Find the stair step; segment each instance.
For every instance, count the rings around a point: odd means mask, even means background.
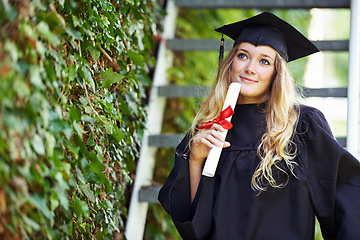
[[[187,97],[202,97],[206,95],[210,88],[206,86],[186,86],[170,85],[165,86],[158,86],[158,92],[159,96],[164,97],[170,98]],[[303,93],[305,97],[342,97],[347,98],[347,88],[303,88]]]
[[[149,138],[149,146],[156,147],[170,147],[174,148],[179,144],[181,140],[185,135],[186,134],[158,134],[156,135],[150,135]]]
[[[300,9],[323,8],[350,8],[350,0],[287,0],[232,0],[176,0],[175,3],[178,7],[185,8],[244,8],[250,8],[281,9],[288,8],[291,9]]]
[[[169,39],[167,47],[171,50],[176,51],[200,51],[219,50],[220,38],[218,39]],[[349,40],[324,40],[322,41],[311,41],[322,51],[348,51],[349,47]],[[225,46],[224,46],[226,50],[230,50],[233,46],[232,41],[225,41]]]
[[[304,88],[302,90],[305,98],[306,97],[339,97],[346,98],[347,96],[347,88]]]
[[[143,186],[139,191],[139,202],[157,203],[159,203],[158,200],[158,194],[160,190],[161,186]]]
[[[186,86],[172,85],[169,85],[165,86],[159,86],[158,89],[158,95],[162,97],[172,98],[185,97],[201,97],[205,96],[210,89],[210,87],[206,86]]]

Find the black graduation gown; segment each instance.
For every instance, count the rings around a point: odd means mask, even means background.
[[[232,120],[234,127],[228,132],[227,139],[232,145],[228,148],[223,149],[215,176],[213,178],[202,176],[194,202],[190,205],[190,189],[187,151],[188,135],[183,139],[176,149],[175,160],[175,165],[159,194],[159,201],[170,215],[183,239],[240,240],[246,239],[257,240],[264,240],[299,239],[303,240],[314,239],[315,215],[319,221],[324,239],[355,240],[360,240],[360,163],[334,139],[328,124],[320,110],[306,106],[300,106],[300,115],[294,140],[297,146],[296,165],[294,171],[296,177],[290,174],[289,181],[285,188],[278,189],[270,188],[266,191],[259,194],[251,189],[251,178],[260,160],[257,155],[257,150],[261,137],[265,130],[265,116],[254,103],[248,105],[237,105]]]

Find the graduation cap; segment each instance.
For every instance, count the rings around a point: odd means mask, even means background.
[[[222,26],[214,30],[228,36],[235,41],[234,46],[241,42],[248,42],[256,45],[266,45],[275,49],[283,58],[289,62],[309,55],[318,52],[319,50],[316,46],[291,25],[273,14],[268,12],[265,12],[245,20]],[[224,40],[222,36],[221,43],[219,61],[222,61],[224,48],[223,46]]]

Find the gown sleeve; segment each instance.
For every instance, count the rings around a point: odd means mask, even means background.
[[[171,217],[179,233],[184,240],[195,240],[206,239],[211,230],[212,218],[213,193],[214,179],[202,176],[194,201],[191,204],[189,168],[188,159],[189,150],[188,150],[189,134],[187,134],[177,147],[175,151],[175,164],[166,181],[159,193],[158,198],[159,201]]]
[[[306,139],[305,140],[306,154],[305,154],[308,176],[308,185],[310,193],[310,197],[315,210],[315,213],[319,222],[324,239],[346,239],[350,240],[360,239],[360,165],[358,160],[347,151],[334,139],[329,126],[323,114],[319,110],[311,108],[304,119],[302,130]]]

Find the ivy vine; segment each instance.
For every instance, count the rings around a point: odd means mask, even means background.
[[[127,215],[124,191],[132,180],[130,174],[135,168],[146,117],[145,105],[146,91],[151,82],[148,76],[150,66],[156,64],[153,55],[156,26],[162,16],[162,10],[156,0],[47,0],[0,0],[0,7],[0,104],[0,239],[112,239],[123,235],[124,221]]]

